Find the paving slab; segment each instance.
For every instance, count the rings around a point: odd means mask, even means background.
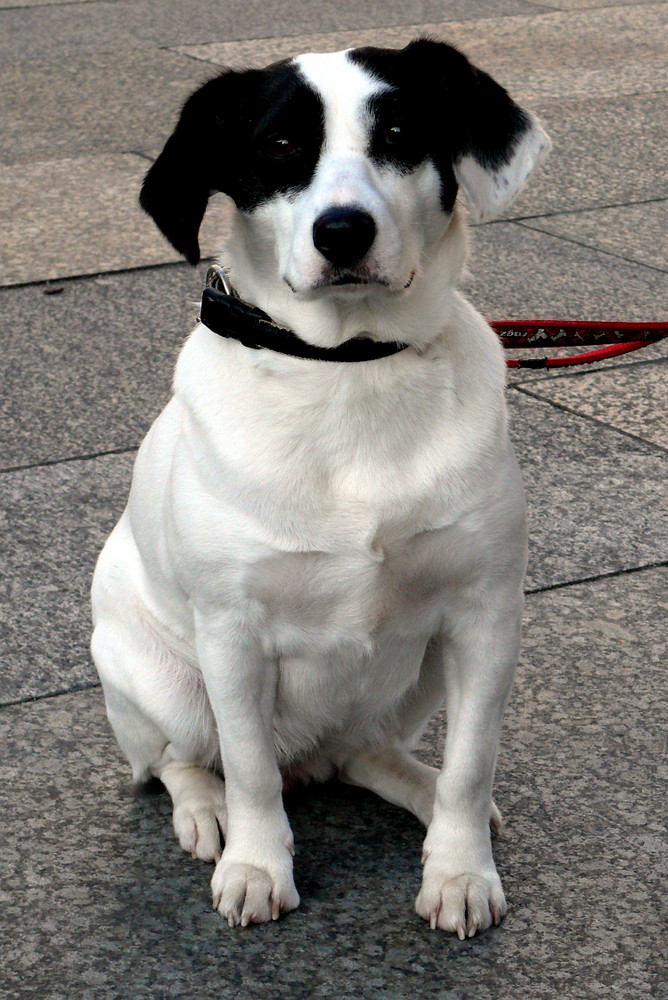
[[[627,367],[610,371],[584,372],[566,376],[558,381],[540,379],[522,387],[522,392],[529,393],[535,398],[548,400],[577,414],[589,417],[668,450],[668,412],[666,406],[668,379],[668,359],[650,364]]]
[[[73,157],[0,167],[0,205],[2,212],[0,243],[6,249],[0,263],[0,284],[8,285],[123,269],[182,259],[138,206],[137,201],[142,181],[150,164],[144,157],[130,154],[99,154],[89,156]],[[227,215],[226,200],[222,196],[212,200],[202,232],[201,241],[203,256],[212,255],[225,228]]]
[[[178,53],[152,48],[124,51],[90,52],[39,60],[5,61],[0,67],[0,90],[3,94],[3,127],[0,133],[0,162],[7,164],[93,153],[127,153],[161,148],[176,120],[180,107],[190,93],[215,73],[215,69]]]
[[[321,0],[317,3],[274,0],[270,5],[260,0],[228,0],[224,4],[214,0],[161,0],[159,14],[150,0],[101,0],[93,4],[80,3],[11,8],[1,11],[0,61],[20,57],[26,59],[72,54],[78,56],[83,52],[200,44],[212,41],[292,35],[310,31],[333,31],[406,23],[406,5],[382,0],[369,0],[363,6],[354,0]],[[410,11],[417,22],[428,24],[445,20],[487,17],[540,10],[535,4],[524,0],[421,0]]]
[[[88,651],[91,631],[89,592],[95,561],[107,537],[125,507],[135,453],[131,453],[0,475],[0,511],[2,560],[5,568],[0,586],[0,618],[3,622],[3,673],[0,682],[0,703],[40,697],[51,692],[76,689],[97,682]]]
[[[588,99],[539,100],[531,103],[531,109],[538,114],[552,140],[552,149],[548,158],[535,173],[511,207],[502,216],[506,218],[520,218],[603,207],[612,207],[668,198],[668,174],[662,167],[668,142],[668,93]]]
[[[309,32],[298,36],[250,39],[240,42],[216,41],[197,46],[179,46],[177,51],[220,65],[238,66],[259,65],[307,51],[333,51],[357,45],[402,46],[417,35],[427,32],[458,46],[475,62],[498,79],[518,99],[535,101],[567,96],[588,98],[668,90],[668,68],[664,54],[668,45],[668,12],[664,3],[637,6],[607,7],[579,12],[550,12],[538,8],[536,13],[468,19],[464,21],[442,20],[428,25],[415,19],[411,23],[328,33]]]
[[[613,827],[629,843],[655,859],[657,885],[668,871],[668,831],[666,824],[664,781],[668,774],[662,755],[666,706],[661,694],[666,683],[664,664],[667,639],[663,625],[668,603],[668,570],[666,566],[528,596],[520,660],[502,737],[496,784],[496,800],[507,821],[507,833],[516,824],[519,802],[557,825],[562,814],[580,809],[603,822],[597,835],[613,837]],[[446,719],[442,711],[430,722],[417,754],[427,762],[437,763]],[[655,782],[646,780],[649,759],[659,764]],[[527,760],[535,764],[534,778],[528,782],[523,779]],[[553,784],[570,771],[571,781],[556,789]],[[554,857],[559,849],[545,844],[546,853]],[[603,905],[614,903],[605,889]],[[572,844],[572,831],[563,831]],[[572,754],[581,762],[575,767]]]
[[[601,6],[594,9],[514,16],[508,18],[477,22],[474,31],[467,30],[466,24],[458,25],[453,37],[472,59],[497,78],[518,99],[534,102],[566,97],[596,98],[668,90],[668,71],[665,54],[668,43],[668,9],[662,2],[653,5]]]
[[[0,0],[0,10],[13,9],[19,9],[27,7],[40,6],[50,6],[54,4],[85,3],[94,3],[98,0]]]
[[[522,225],[558,236],[583,246],[604,250],[627,260],[636,262],[668,272],[668,200],[654,200],[643,204],[554,215],[524,221]]]
[[[95,561],[105,539],[124,508],[129,490],[134,453],[117,454],[0,474],[1,522],[8,530],[0,534],[0,562],[7,568],[0,590],[0,618],[4,618],[6,646],[0,680],[0,704],[69,690],[96,681],[88,654],[90,634],[89,588]],[[665,451],[515,390],[510,392],[509,403],[512,434],[524,476],[529,511],[530,561],[526,584],[529,591],[668,560],[668,511],[665,504]]]
[[[662,305],[668,298],[668,283],[662,274],[643,266],[635,266],[606,251],[600,251],[558,238],[546,243],[535,243],[519,234],[533,227],[506,222],[474,228],[471,235],[472,255],[464,291],[489,318],[550,318],[647,322],[666,320]],[[668,357],[668,337],[639,351],[587,365],[578,371],[614,370],[648,363]],[[573,369],[531,370],[524,368],[509,370],[508,377],[511,385],[547,378],[551,382],[573,374]],[[572,356],[594,349],[573,347],[554,350],[513,350],[507,356],[524,358]],[[601,243],[605,240],[606,228],[601,226]]]
[[[662,728],[668,720],[658,692],[665,683],[665,650],[658,645],[659,613],[653,599],[666,572],[654,571],[543,594],[529,598],[522,660],[507,716],[497,772],[496,797],[506,816],[506,828],[493,847],[511,907],[501,927],[467,942],[432,931],[412,911],[419,884],[422,830],[410,816],[364,792],[335,785],[294,792],[285,799],[296,842],[296,879],[302,898],[300,909],[274,924],[231,931],[209,907],[210,867],[181,853],[171,830],[169,801],[165,794],[132,794],[127,767],[109,731],[99,689],[1,710],[0,725],[5,752],[1,767],[5,843],[1,895],[5,919],[0,927],[4,967],[3,1000],[33,997],[91,1000],[109,996],[262,999],[312,996],[392,1000],[417,995],[428,1000],[490,1000],[504,994],[516,1000],[659,996],[666,908],[662,879],[668,857],[663,796]],[[421,756],[437,765],[442,751],[442,720],[435,721],[422,744]]]
[[[551,406],[522,392],[510,391],[508,397],[511,435],[523,473],[529,519],[529,560],[525,588],[530,591],[662,561],[668,558],[668,506],[665,493],[666,451],[560,408],[561,380],[555,387]]]
[[[492,319],[529,319],[534,317],[599,321],[644,322],[666,320],[665,304],[668,300],[668,282],[664,272],[627,261],[610,252],[551,235],[519,223],[500,222],[473,227],[470,234],[470,258],[464,290],[484,315]],[[667,338],[638,351],[589,365],[580,371],[615,370],[668,357]],[[556,350],[510,351],[508,357],[568,356],[586,352],[594,348],[565,348]],[[524,369],[509,370],[510,384],[525,383],[546,377],[545,371]],[[559,380],[573,370],[552,368],[548,377],[550,381]],[[601,222],[600,230],[592,238],[604,243],[609,229]],[[635,235],[633,245],[640,246],[643,240]]]
[[[623,260],[616,256],[511,222],[502,222],[475,227],[471,233],[470,245],[469,276],[463,286],[468,297],[484,315],[494,319],[539,317],[546,318],[634,321],[659,321],[665,319],[665,305],[668,300],[668,278],[665,273]],[[645,353],[656,348],[644,348],[636,358],[652,356]]]
[[[0,467],[5,469],[137,446],[169,397],[174,364],[182,342],[195,324],[206,265],[193,269],[185,264],[107,276],[3,291],[3,350],[0,356],[0,423],[5,430],[0,443]]]
[[[631,3],[635,6],[641,6],[645,0],[536,0],[542,7],[556,9],[571,11],[577,11],[592,8],[596,8],[618,6],[627,6]]]

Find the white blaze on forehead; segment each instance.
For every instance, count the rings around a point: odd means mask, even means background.
[[[373,78],[367,71],[347,58],[347,50],[329,54],[308,53],[295,58],[295,64],[309,84],[317,91],[323,102],[325,114],[325,147],[330,150],[334,148],[365,149],[368,142],[369,116],[363,112],[368,97],[388,89],[386,84]]]

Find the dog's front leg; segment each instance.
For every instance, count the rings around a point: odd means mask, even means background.
[[[227,814],[226,844],[212,879],[213,904],[231,926],[264,922],[297,907],[299,903],[292,872],[293,838],[282,801],[282,780],[277,764],[272,728],[278,667],[263,652],[237,619],[218,612],[196,615],[197,651],[201,668],[218,729],[225,781]]]
[[[506,911],[506,901],[492,855],[489,826],[492,803],[492,785],[502,716],[510,689],[519,649],[521,601],[514,596],[502,612],[460,607],[444,644],[445,654],[447,730],[443,766],[437,781],[433,816],[424,842],[422,887],[416,901],[416,911],[433,927],[456,932],[462,939],[499,922]]]

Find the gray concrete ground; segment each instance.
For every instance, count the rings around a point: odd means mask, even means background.
[[[204,272],[183,265],[135,206],[140,178],[168,133],[180,101],[221,64],[253,64],[306,49],[333,49],[360,42],[398,45],[422,30],[455,41],[542,116],[555,142],[552,159],[503,220],[474,229],[468,292],[489,317],[532,315],[655,320],[668,316],[667,4],[595,0],[428,0],[408,6],[395,1],[209,0],[0,0],[0,254],[1,311],[0,477],[3,651],[0,690],[1,765],[0,997],[88,998],[432,998],[440,1000],[667,997],[666,670],[668,543],[666,502],[666,344],[584,371],[512,375],[507,395],[530,508],[531,548],[524,647],[498,766],[496,797],[508,821],[494,848],[511,907],[501,927],[466,943],[430,930],[412,911],[419,882],[421,831],[410,817],[367,794],[335,786],[294,793],[286,801],[296,838],[301,909],[273,925],[231,932],[209,908],[209,868],[181,853],[173,837],[165,794],[132,794],[129,771],[109,731],[88,651],[88,586],[96,555],[125,501],[135,448],[167,396],[175,353],[193,319]],[[423,759],[438,762],[444,721],[436,718],[422,744]],[[207,220],[205,248],[212,253],[227,210],[223,198]]]

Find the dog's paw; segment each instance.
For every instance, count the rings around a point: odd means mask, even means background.
[[[300,900],[290,872],[272,877],[265,869],[249,864],[222,860],[217,865],[212,881],[213,907],[227,920],[229,927],[242,926],[278,919],[280,915],[296,908]]]
[[[222,853],[221,832],[224,838],[227,825],[227,812],[225,802],[224,783],[217,776],[202,771],[198,783],[181,796],[175,804],[173,815],[173,826],[181,847],[195,858],[210,862],[218,862]]]
[[[427,921],[432,929],[438,928],[455,933],[462,940],[499,923],[508,909],[500,880],[495,871],[487,871],[483,873],[467,872],[453,874],[435,864],[430,865],[428,860],[424,871],[422,887],[415,904],[416,912]]]

